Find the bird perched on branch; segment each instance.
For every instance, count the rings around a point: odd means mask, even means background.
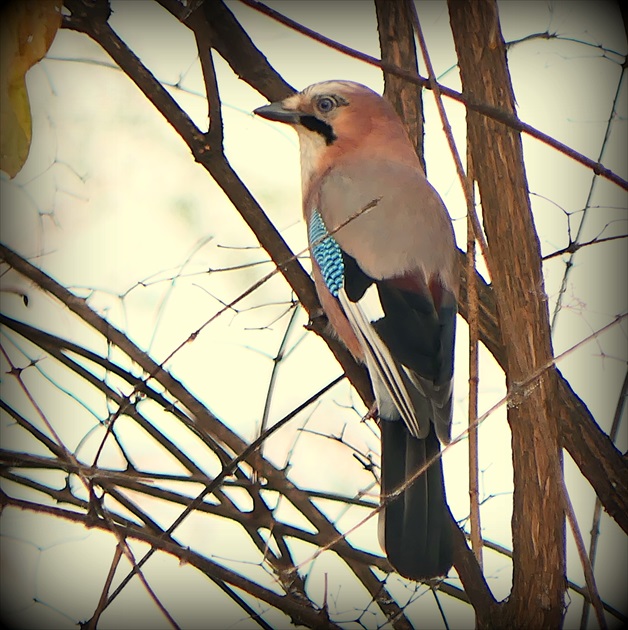
[[[303,206],[317,291],[333,330],[358,360],[366,363],[376,397],[382,438],[380,540],[393,567],[401,574],[416,581],[446,574],[452,563],[451,520],[446,502],[439,442],[449,442],[452,411],[452,386],[457,288],[454,237],[451,222],[441,198],[427,180],[403,125],[390,104],[368,87],[350,81],[329,81],[313,85],[285,99],[254,110],[256,115],[293,126],[300,140]],[[436,460],[420,475],[416,474],[437,456]]]

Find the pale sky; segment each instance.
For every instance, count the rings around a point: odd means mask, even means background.
[[[195,329],[273,268],[270,264],[206,273],[268,259],[233,207],[168,124],[98,46],[80,34],[61,29],[46,59],[27,74],[34,122],[32,148],[24,169],[14,180],[0,179],[2,241],[40,266],[161,361]],[[621,17],[613,2],[503,2],[499,10],[506,41],[549,30],[560,35],[556,40],[534,39],[514,46],[508,56],[520,118],[595,160],[599,157],[627,49]],[[3,559],[1,608],[17,627],[70,628],[93,614],[116,544],[110,535],[8,508],[0,521]],[[221,419],[248,441],[257,437],[273,362],[289,324],[290,289],[277,275],[237,306],[242,311],[222,314],[167,364],[171,371]],[[289,129],[253,117],[250,111],[266,102],[216,57],[229,161],[295,252],[304,250],[306,240],[301,215],[297,139]],[[359,418],[366,411],[345,381],[270,439],[263,452],[279,467],[290,461],[290,478],[298,485],[352,496],[368,487],[374,500],[378,490],[347,447],[325,436],[340,436],[359,451],[379,453],[377,433]],[[164,84],[198,126],[205,129],[207,113],[195,44],[191,33],[154,2],[113,2],[112,26]],[[555,353],[560,354],[626,312],[627,242],[617,240],[581,249],[575,257],[554,332]],[[524,136],[527,173],[543,255],[566,246],[578,231],[593,177],[583,166]],[[235,1],[227,4],[278,72],[297,89],[328,78],[352,79],[382,91],[381,72],[304,38]],[[96,425],[107,416],[107,401],[47,357],[23,375],[68,448],[86,462],[92,459],[104,432]],[[561,360],[558,366],[604,430],[609,430],[626,369],[627,329],[625,321]],[[145,568],[149,581],[180,626],[203,628],[218,609],[227,628],[257,627],[201,574],[169,557],[157,556]],[[287,357],[280,365],[267,420],[272,424],[341,373],[323,342],[303,329],[307,318],[301,309],[288,332]],[[484,536],[509,548],[512,481],[509,434],[503,405],[480,428],[483,507]],[[375,57],[379,52],[374,9],[368,1],[345,2],[280,1],[269,4],[312,29]],[[28,292],[28,308],[16,294],[2,293],[2,312],[106,354],[105,342],[63,308],[12,272],[2,276],[3,288]],[[176,531],[178,539],[271,587],[272,579],[249,544],[221,520],[192,516]],[[431,94],[425,94],[427,175],[449,208],[460,247],[466,244],[466,219],[463,198]],[[602,597],[625,612],[627,542],[616,523],[604,515],[596,575]],[[309,590],[323,601],[324,583],[339,615],[349,619],[369,603],[331,553],[325,553],[311,567]],[[600,179],[595,185],[579,240],[626,233],[626,193]],[[459,90],[446,4],[420,1],[419,14],[436,71],[442,82]],[[169,626],[136,579],[102,617],[102,627],[157,628]],[[468,515],[467,444],[464,440],[444,453],[448,499],[456,519]],[[622,83],[601,163],[627,178],[626,82]],[[181,472],[130,421],[117,426],[139,469]],[[467,419],[467,324],[459,317],[456,357],[454,436],[464,431]],[[210,474],[217,473],[216,463],[163,412],[146,403],[142,410]],[[566,455],[565,468],[570,493],[587,545],[595,495]],[[503,375],[484,351],[480,369],[480,414],[505,396]],[[510,593],[510,565],[502,556],[486,552],[486,575],[497,599]],[[2,413],[1,448],[48,454]],[[0,340],[15,363],[24,366],[43,353],[3,328]],[[34,410],[12,378],[2,357],[2,396],[35,422]],[[551,315],[555,305],[567,258],[561,255],[543,266]],[[472,608],[443,597],[451,627],[473,627]],[[407,608],[426,625],[441,623],[430,593]],[[352,543],[379,554],[374,518],[349,536]],[[464,156],[464,113],[459,105],[446,103],[460,152]],[[568,577],[582,586],[582,573],[568,532]],[[164,527],[179,514],[171,506],[144,504]],[[578,625],[582,600],[572,592],[565,627]],[[3,479],[6,493],[30,499],[41,496]],[[337,523],[346,529],[368,513],[350,508]],[[112,444],[99,461],[108,467],[125,464]],[[405,580],[387,584],[400,599],[413,593]],[[301,562],[311,558],[312,548],[295,544],[294,554]],[[623,453],[628,447],[624,418],[617,445]],[[284,618],[270,612],[268,623],[282,625]],[[320,504],[331,515],[339,505]],[[370,628],[383,622],[374,612]],[[138,558],[147,547],[134,543]],[[50,483],[49,473],[32,475]]]

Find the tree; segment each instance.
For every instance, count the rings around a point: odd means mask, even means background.
[[[2,502],[6,524],[3,542],[12,549],[5,578],[27,554],[15,547],[18,525],[68,521],[106,534],[89,537],[84,558],[97,563],[101,587],[86,581],[85,606],[70,608],[89,627],[130,619],[124,598],[136,593],[153,604],[139,609],[136,622],[221,627],[228,620],[266,627],[431,626],[437,623],[486,627],[539,627],[563,625],[567,597],[580,600],[583,628],[592,602],[598,625],[625,623],[626,613],[611,605],[626,576],[617,572],[607,587],[603,567],[592,571],[602,507],[604,540],[624,554],[628,517],[627,463],[615,443],[626,394],[626,293],[619,270],[626,261],[625,224],[618,221],[626,201],[625,154],[614,156],[611,138],[625,134],[624,39],[618,54],[609,40],[590,46],[584,37],[563,55],[590,48],[617,93],[605,96],[608,115],[588,151],[579,152],[527,124],[516,81],[508,68],[516,51],[533,41],[546,46],[569,38],[551,29],[506,44],[501,29],[510,9],[491,1],[440,4],[435,15],[406,2],[350,5],[317,15],[320,5],[308,4],[303,25],[272,8],[252,0],[237,3],[164,1],[134,8],[136,20],[149,14],[152,35],[166,22],[173,41],[186,41],[203,99],[190,97],[186,73],[170,84],[150,71],[151,53],[123,4],[66,0],[62,33],[87,46],[85,35],[109,56],[102,57],[91,43],[82,71],[112,76],[111,62],[140,89],[132,92],[174,129],[166,132],[160,119],[138,119],[130,100],[127,127],[153,131],[181,162],[163,165],[151,157],[151,139],[136,135],[127,168],[141,184],[139,203],[154,201],[153,187],[196,229],[201,224],[185,194],[202,177],[213,224],[185,257],[162,246],[162,267],[135,272],[133,283],[107,297],[105,291],[56,278],[64,275],[53,254],[56,230],[42,224],[50,219],[66,231],[83,211],[115,214],[115,200],[134,194],[128,190],[103,190],[78,205],[60,196],[99,176],[64,162],[64,148],[77,130],[58,126],[58,146],[49,166],[30,166],[54,191],[51,200],[39,199],[24,172],[16,185],[3,181],[3,206],[31,194],[39,226],[24,238],[12,213],[2,247],[5,275],[3,301]],[[302,61],[311,40],[339,49],[346,43],[326,40],[316,18],[333,23],[333,11],[360,24],[367,12],[377,29],[382,61],[344,47],[356,69],[370,63],[373,82],[383,74],[385,93],[404,120],[432,179],[442,170],[455,193],[444,195],[466,253],[460,250],[461,314],[469,323],[470,391],[461,393],[457,416],[468,407],[469,425],[443,456],[452,469],[468,436],[471,503],[459,502],[461,466],[447,479],[456,535],[455,574],[438,584],[412,584],[392,574],[376,541],[378,459],[376,420],[359,421],[373,400],[366,373],[328,333],[303,256],[303,230],[281,206],[298,200],[298,170],[270,152],[279,137],[268,127],[264,145],[247,144],[249,118],[230,123],[234,75],[267,100],[277,100],[293,92],[284,78],[292,71],[299,82],[313,70]],[[567,300],[581,298],[583,281],[573,281],[574,266],[587,252],[604,253],[609,289],[603,306],[572,310],[592,328],[586,334],[570,331]],[[480,477],[498,476],[482,446],[498,428],[494,415],[505,408],[511,435],[512,501],[480,494]],[[553,187],[545,200],[530,187],[530,171],[544,189],[530,155],[543,156],[545,170],[570,169],[582,184],[577,201],[564,201]],[[455,71],[437,80],[429,30],[448,14],[462,89],[455,90]],[[603,361],[596,369],[597,390],[616,403],[613,416],[580,393],[568,358],[591,361],[591,344],[598,344]],[[279,34],[296,33],[298,75],[287,56],[269,61],[264,55],[264,29],[280,21]],[[146,217],[119,253],[100,235],[111,266],[141,256],[158,214]],[[430,160],[429,125],[442,126],[454,159]],[[554,203],[564,223],[546,234],[542,216]],[[274,184],[253,184],[252,171],[283,171]],[[593,509],[592,490],[597,502],[588,555],[581,534]],[[571,505],[583,479],[588,485],[588,508]],[[31,606],[26,613],[11,609],[10,623],[22,624],[41,609]],[[505,376],[505,389],[494,396],[493,358]],[[60,607],[58,594],[42,597],[34,590],[37,604]],[[461,335],[456,371],[464,374],[465,338]],[[512,512],[511,540],[496,543]],[[565,451],[583,478],[565,474]],[[127,159],[119,147],[105,154],[112,164]],[[574,535],[580,555],[568,552],[567,528]],[[204,103],[207,131],[199,122],[198,102]],[[491,583],[500,571],[512,572],[512,579]],[[467,132],[458,130],[461,111],[466,113]],[[454,145],[469,146],[462,160]],[[88,265],[90,252],[72,262]],[[526,139],[544,143],[537,153]],[[76,80],[76,96],[87,99]]]

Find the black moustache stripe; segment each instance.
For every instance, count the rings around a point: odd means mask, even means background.
[[[311,115],[302,115],[300,118],[300,123],[307,129],[320,134],[324,138],[327,145],[331,145],[337,138],[331,126],[327,123]]]

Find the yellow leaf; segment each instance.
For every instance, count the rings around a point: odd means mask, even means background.
[[[0,168],[12,178],[19,172],[27,158],[31,142],[32,126],[29,100],[25,80],[26,72],[46,55],[61,23],[61,12],[62,0],[14,0],[3,7],[0,13]]]

